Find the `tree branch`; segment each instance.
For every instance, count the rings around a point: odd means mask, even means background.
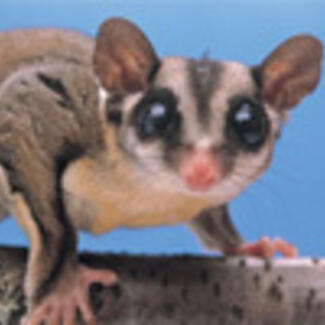
[[[188,256],[174,257],[163,257],[116,255],[102,255],[84,254],[79,257],[84,262],[98,268],[111,268],[120,275],[120,284],[110,288],[104,288],[94,285],[91,290],[91,299],[99,320],[99,325],[211,325],[318,325],[325,324],[325,260],[311,259],[290,259],[263,260],[251,258],[212,258]],[[25,312],[22,284],[27,254],[24,249],[2,247],[0,251],[0,325],[18,324],[20,316]]]

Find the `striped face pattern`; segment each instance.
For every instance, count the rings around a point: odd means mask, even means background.
[[[320,77],[322,57],[322,45],[315,37],[308,35],[300,35],[292,37],[279,46],[258,65],[250,68],[236,62],[210,60],[206,56],[200,60],[177,57],[158,58],[151,43],[140,29],[132,23],[124,19],[112,18],[103,23],[98,32],[93,60],[95,72],[102,86],[100,93],[107,121],[115,131],[114,141],[130,166],[139,176],[138,181],[144,180],[149,186],[170,192],[178,192],[186,195],[212,197],[216,205],[230,200],[258,177],[267,167],[271,157],[274,144],[289,110],[298,104],[302,98],[315,89]]]
[[[134,169],[143,177],[151,180],[153,184],[169,191],[181,192],[190,195],[209,195],[220,198],[220,202],[226,201],[235,196],[256,178],[267,166],[271,155],[274,141],[279,131],[281,116],[260,99],[260,91],[254,77],[252,70],[238,63],[212,61],[205,59],[198,61],[175,57],[162,60],[158,70],[152,79],[148,89],[123,96],[109,96],[106,102],[107,120],[115,125],[119,147]]]

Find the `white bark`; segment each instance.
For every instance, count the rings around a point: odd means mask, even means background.
[[[101,289],[95,285],[91,291],[91,298],[99,320],[99,325],[201,325],[320,325],[325,324],[325,260],[305,258],[301,259],[287,259],[265,260],[250,258],[210,258],[189,256],[179,257],[163,257],[116,255],[89,255],[81,255],[82,260],[96,267],[110,267],[120,275],[120,284],[112,288]],[[22,282],[26,257],[26,250],[3,248],[0,251],[0,325],[17,324],[19,317],[24,313],[22,289]]]

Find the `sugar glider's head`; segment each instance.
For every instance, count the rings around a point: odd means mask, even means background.
[[[305,35],[293,37],[282,44],[260,64],[249,68],[236,62],[216,61],[205,58],[198,60],[175,57],[159,59],[147,38],[134,24],[122,19],[110,19],[101,25],[97,38],[94,56],[94,70],[101,84],[107,120],[113,127],[119,148],[133,167],[147,183],[171,191],[178,191],[192,195],[206,195],[213,196],[216,203],[223,203],[234,197],[261,174],[268,164],[276,138],[288,110],[298,104],[301,99],[315,88],[319,80],[322,55],[322,47],[319,41],[313,37]]]

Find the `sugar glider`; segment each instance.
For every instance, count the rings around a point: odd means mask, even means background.
[[[147,37],[132,22],[114,17],[101,25],[95,42],[77,32],[46,29],[38,30],[18,30],[0,34],[0,204],[2,217],[12,214],[29,237],[30,248],[25,286],[28,308],[23,324],[73,325],[77,308],[87,324],[94,324],[95,318],[89,302],[88,288],[91,283],[99,282],[110,286],[117,278],[111,270],[97,270],[78,263],[76,246],[78,228],[100,235],[118,227],[140,227],[187,222],[210,248],[219,248],[227,254],[244,254],[270,256],[278,250],[288,257],[295,254],[294,248],[280,239],[275,240],[263,239],[253,245],[244,243],[229,219],[227,204],[257,178],[268,167],[277,137],[288,112],[316,87],[320,77],[322,54],[322,45],[315,37],[308,35],[295,36],[284,42],[259,64],[247,67],[237,62],[217,61],[206,58],[198,60],[181,57],[159,58]]]

